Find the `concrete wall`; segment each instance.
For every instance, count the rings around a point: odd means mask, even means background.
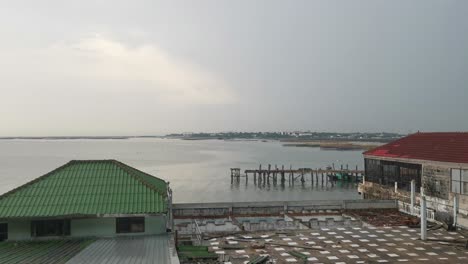
[[[14,221],[7,221],[8,225],[8,240],[26,240],[31,238],[31,230],[30,225],[31,227],[30,221],[26,220],[16,220]]]
[[[145,220],[145,234],[150,235],[158,234],[162,234],[166,233],[166,216],[150,216],[152,217],[147,217]]]
[[[70,237],[109,237],[135,235],[147,235],[162,234],[166,233],[166,216],[147,216],[145,219],[145,232],[143,233],[116,234],[116,218],[112,217],[98,218],[72,219],[70,223],[71,233]],[[31,220],[15,220],[13,221],[7,221],[8,225],[8,240],[27,240],[32,239],[31,234]]]
[[[71,219],[71,237],[88,237],[92,236],[101,237],[110,237],[116,235],[116,222],[115,218],[92,218],[88,219]]]
[[[422,175],[422,187],[423,185],[425,195],[443,199],[449,199],[449,194],[451,190],[450,188],[451,180],[451,172],[450,168],[446,167],[437,166],[429,165],[424,165]]]
[[[285,213],[301,213],[305,211],[324,211],[328,210],[361,209],[373,208],[386,209],[394,209],[398,207],[395,201],[381,200],[344,200],[342,201],[290,201],[268,202],[252,202],[230,203],[213,203],[173,204],[173,213],[175,218],[192,217],[215,217],[233,215],[239,216],[246,215],[277,215]]]

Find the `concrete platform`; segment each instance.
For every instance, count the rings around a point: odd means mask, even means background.
[[[229,236],[211,239],[208,243],[210,249],[220,255],[224,255],[225,263],[237,264],[246,263],[255,255],[267,254],[278,263],[398,263],[402,262],[441,263],[468,263],[468,251],[462,247],[457,247],[450,243],[441,241],[454,241],[458,239],[466,239],[463,235],[453,232],[448,232],[442,229],[427,232],[429,239],[438,241],[419,241],[419,229],[413,229],[405,226],[393,227],[371,227],[344,227],[322,228],[305,230],[289,231],[285,234],[276,234],[272,232],[254,232],[245,234],[241,236]],[[266,242],[265,249],[254,249],[250,247],[251,241]],[[225,243],[244,246],[244,249],[232,249],[228,250],[222,248]],[[307,256],[307,261],[291,255],[290,251],[295,251]],[[267,243],[275,243],[280,245],[273,245]]]

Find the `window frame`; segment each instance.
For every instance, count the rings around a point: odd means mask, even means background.
[[[5,230],[2,232],[0,229],[0,242],[3,241],[8,240],[8,223],[0,223],[0,226],[4,226]]]
[[[116,220],[116,233],[118,234],[139,233],[145,233],[145,228],[146,224],[145,217],[117,217]],[[139,229],[138,225],[141,225]]]
[[[450,171],[450,182],[451,184],[450,189],[452,193],[460,194],[464,195],[468,195],[468,188],[464,188],[468,185],[468,169],[458,168],[451,168]],[[459,173],[460,174],[456,175],[456,179],[454,179],[454,171],[458,171]],[[458,187],[456,188],[454,190],[454,187]]]
[[[46,220],[35,220],[31,221],[31,237],[62,237],[71,235],[71,223],[70,219],[50,219]],[[55,229],[54,232],[47,232],[51,229]]]

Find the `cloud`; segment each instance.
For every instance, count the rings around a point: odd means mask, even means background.
[[[72,43],[58,43],[45,50],[42,55],[45,67],[48,67],[55,76],[66,76],[73,79],[95,81],[100,85],[92,89],[129,89],[158,97],[158,101],[170,103],[217,104],[234,103],[235,95],[225,80],[218,75],[192,62],[174,56],[154,44],[148,44],[131,47],[115,40],[96,35],[96,36],[84,38]]]

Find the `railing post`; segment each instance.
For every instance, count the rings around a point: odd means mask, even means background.
[[[413,216],[414,214],[415,198],[415,180],[412,180],[411,183],[411,198],[410,196],[411,202],[411,206],[410,211]]]
[[[458,206],[458,195],[456,194],[454,195],[453,208],[453,226],[456,231],[457,224],[457,220]]]
[[[422,196],[421,199],[421,204],[420,211],[421,209],[420,215],[421,215],[420,219],[421,233],[421,240],[423,240],[423,241],[427,239],[427,219],[426,204],[426,200],[425,196]]]

